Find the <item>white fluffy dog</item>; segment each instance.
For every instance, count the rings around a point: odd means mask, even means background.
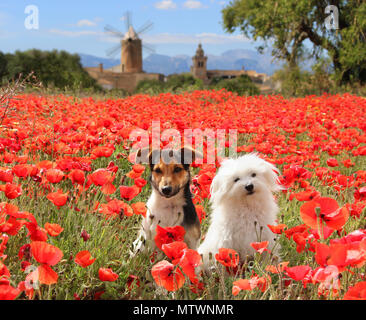
[[[278,211],[278,207],[272,193],[282,189],[277,182],[277,177],[278,171],[275,166],[258,157],[256,154],[248,154],[235,159],[230,159],[224,160],[212,182],[211,189],[211,204],[213,210],[211,216],[211,223],[205,238],[198,251],[203,257],[204,269],[208,270],[211,265],[215,260],[215,255],[220,248],[226,248],[233,249],[239,253],[240,260],[244,261],[247,256],[252,256],[256,252],[249,244],[253,242],[264,241],[269,241],[268,249],[271,249],[274,244],[274,235],[267,226],[276,224],[275,220]],[[210,264],[209,257],[212,252],[212,260]],[[260,227],[264,228],[260,235]]]

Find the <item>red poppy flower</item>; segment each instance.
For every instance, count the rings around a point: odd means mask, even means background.
[[[63,252],[58,248],[45,242],[41,241],[34,241],[30,244],[32,255],[36,261],[40,263],[45,264],[52,266],[56,264],[60,261],[63,256]]]
[[[12,169],[12,172],[17,176],[21,178],[25,178],[29,176],[32,169],[29,165],[23,164],[17,164],[19,165],[15,165]]]
[[[0,300],[14,300],[21,292],[20,290],[9,285],[0,285]]]
[[[133,211],[131,207],[126,203],[121,200],[115,199],[114,199],[105,204],[101,204],[99,210],[99,212],[104,214],[107,218],[111,218],[127,216],[131,216],[133,215]]]
[[[62,190],[58,190],[57,192],[50,193],[47,195],[47,199],[51,201],[52,203],[58,207],[64,206],[66,203],[68,199],[68,191],[67,193],[63,193]]]
[[[79,265],[84,268],[85,268],[94,263],[96,259],[97,258],[92,258],[90,252],[87,250],[83,250],[85,251],[80,251],[80,252],[76,254],[74,261]]]
[[[162,251],[166,254],[169,259],[171,259],[173,264],[175,265],[179,263],[179,261],[183,255],[184,254],[184,250],[188,248],[187,244],[185,242],[181,241],[175,241],[170,243],[162,245]]]
[[[145,179],[141,178],[136,178],[135,181],[135,185],[139,188],[141,189],[142,188],[147,184],[147,181]]]
[[[135,214],[139,215],[139,214],[143,216],[144,218],[146,215],[147,209],[145,203],[141,202],[139,202],[131,204],[131,208],[132,208]]]
[[[197,215],[199,219],[199,220],[201,224],[203,219],[204,220],[206,216],[206,214],[204,210],[204,207],[201,205],[196,205],[195,207]]]
[[[329,158],[327,161],[327,165],[330,167],[335,167],[339,165],[337,159],[333,158]]]
[[[266,266],[265,270],[270,272],[276,274],[284,272],[289,263],[289,261],[285,261],[280,263],[276,266],[274,265],[270,265]]]
[[[130,201],[136,196],[140,193],[140,188],[135,185],[131,186],[120,186],[120,194],[122,198],[128,200],[126,201]]]
[[[19,282],[19,283],[17,288],[22,292],[24,291],[29,300],[33,299],[34,293],[34,289],[33,287],[29,288],[29,284],[24,281]]]
[[[111,268],[100,268],[98,272],[99,278],[101,281],[112,282],[116,281],[118,278],[119,277],[118,274],[114,273]]]
[[[185,233],[184,227],[180,226],[168,227],[164,228],[159,225],[157,225],[155,238],[154,238],[156,246],[160,249],[162,249],[162,245],[170,243],[176,241],[184,241],[184,237]]]
[[[113,154],[114,150],[114,148],[106,146],[98,146],[91,152],[92,156],[93,159],[101,157],[109,157]]]
[[[198,281],[197,277],[196,276],[195,271],[198,266],[202,265],[202,260],[200,255],[197,251],[188,248],[183,250],[183,254],[179,261],[178,265],[180,266],[185,275],[187,275],[192,283],[197,283]]]
[[[61,170],[55,169],[48,169],[46,172],[46,178],[49,182],[54,184],[58,183],[64,178],[64,174]]]
[[[53,284],[57,283],[58,279],[58,274],[47,264],[42,264],[34,271],[27,276],[27,280],[29,281],[30,279],[34,282],[38,281],[42,284],[50,285]]]
[[[307,265],[301,265],[297,266],[291,267],[286,267],[285,270],[286,274],[291,278],[296,281],[300,281],[304,280],[306,276],[308,276],[311,272],[311,267]]]
[[[330,228],[338,230],[342,228],[348,219],[349,215],[348,211],[346,207],[339,208],[337,201],[333,199],[324,197],[322,198],[318,198],[303,204],[300,209],[300,213],[301,217],[305,224],[312,228],[317,230],[324,223]],[[317,209],[320,212],[317,215]]]
[[[110,195],[114,193],[115,193],[116,189],[116,187],[110,182],[105,183],[101,188],[101,191],[103,194]]]
[[[27,236],[29,236],[32,241],[47,241],[47,234],[46,230],[38,226],[36,223],[32,222],[26,222],[25,225],[29,232],[28,232]]]
[[[45,225],[45,229],[50,236],[55,237],[59,235],[64,229],[58,224],[54,224],[46,223]]]
[[[264,241],[262,242],[256,242],[250,243],[250,244],[253,249],[261,254],[265,251],[266,251],[270,252],[271,251],[267,249],[269,243],[268,241]]]
[[[352,167],[356,164],[352,162],[351,159],[345,159],[347,160],[343,160],[342,163],[346,168]]]
[[[318,191],[314,190],[307,190],[305,191],[296,193],[294,196],[298,201],[308,201],[318,197],[320,197],[320,193]]]
[[[252,290],[256,288],[258,288],[263,292],[265,292],[271,282],[271,277],[269,275],[262,277],[254,276],[250,279],[241,279],[234,282],[233,283],[232,293],[235,297],[242,290]]]
[[[69,179],[71,180],[73,184],[76,183],[80,185],[84,185],[85,179],[85,172],[80,169],[72,169],[68,175]]]
[[[134,164],[132,167],[133,171],[135,171],[137,173],[143,173],[145,169],[145,167],[143,165],[139,164]]]
[[[125,175],[129,178],[134,180],[135,179],[136,179],[140,177],[142,173],[138,173],[133,170],[130,171]]]
[[[366,300],[366,281],[361,281],[363,282],[359,282],[355,285],[349,288],[345,295],[344,294],[343,300]]]
[[[6,268],[5,263],[4,265],[0,259],[0,285],[3,284],[9,284],[10,273],[7,267]]]
[[[287,226],[286,224],[280,224],[276,225],[267,225],[270,230],[274,233],[277,234],[281,234]]]
[[[9,199],[14,199],[18,197],[22,194],[22,189],[20,185],[13,184],[9,183],[6,183],[4,193],[5,191],[5,196]]]
[[[0,181],[5,182],[12,183],[14,178],[13,175],[12,170],[3,168],[0,168]]]
[[[215,256],[215,258],[218,262],[227,267],[231,267],[234,268],[238,266],[239,262],[239,255],[235,250],[231,249],[224,248],[220,248],[218,253]]]
[[[255,287],[255,283],[249,281],[251,280],[248,279],[241,279],[234,282],[233,283],[232,293],[234,296],[238,295],[241,290],[253,290]]]
[[[113,181],[113,176],[111,172],[106,169],[101,168],[96,170],[88,177],[91,179],[92,183],[96,185],[97,186],[102,186],[107,183]]]
[[[81,237],[83,238],[84,242],[88,241],[90,237],[90,235],[85,231],[87,230],[83,230],[81,233]]]
[[[93,300],[100,300],[102,295],[106,292],[102,290],[103,291],[99,291],[94,294]]]
[[[174,265],[165,260],[159,262],[152,267],[151,273],[157,285],[163,287],[169,291],[176,291],[181,288],[184,284],[185,280],[184,276],[179,268],[175,268]]]
[[[140,287],[140,281],[138,277],[134,275],[129,275],[127,279],[127,282],[126,283],[129,290],[130,292],[134,287],[135,286]]]

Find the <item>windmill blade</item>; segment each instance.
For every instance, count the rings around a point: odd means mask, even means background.
[[[119,44],[117,45],[113,47],[112,47],[106,51],[107,56],[112,57],[114,57],[121,48],[121,44]]]
[[[140,34],[142,34],[148,31],[153,27],[153,23],[150,21],[148,21],[135,32],[140,36]]]
[[[125,21],[126,30],[127,32],[132,24],[132,13],[130,11],[126,11],[124,15]]]
[[[156,50],[155,49],[152,45],[147,45],[145,42],[142,46],[142,47],[151,53],[155,53]]]
[[[124,36],[124,34],[115,28],[109,25],[106,25],[104,28],[105,32],[111,34],[120,38],[123,38]]]

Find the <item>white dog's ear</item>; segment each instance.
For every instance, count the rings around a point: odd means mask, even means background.
[[[284,189],[283,188],[279,183],[278,174],[279,174],[279,170],[272,164],[266,161],[265,162],[265,168],[264,176],[267,181],[271,191],[273,192],[277,192]]]
[[[226,192],[225,193],[226,187],[226,182],[224,178],[219,174],[216,174],[212,181],[210,188],[211,199],[210,197],[210,199],[211,203],[215,204],[220,202],[223,196]]]

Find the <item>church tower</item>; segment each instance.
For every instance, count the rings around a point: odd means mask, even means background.
[[[194,77],[200,79],[204,81],[208,81],[207,74],[207,56],[204,55],[204,51],[203,51],[201,43],[200,43],[197,48],[195,56],[192,58],[193,64],[191,68],[191,72]]]

